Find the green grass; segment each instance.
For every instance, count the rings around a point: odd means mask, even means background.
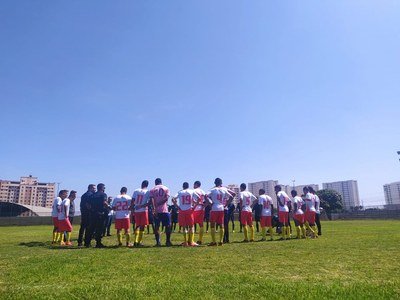
[[[400,299],[400,221],[339,221],[323,223],[323,236],[314,240],[301,240],[262,242],[243,244],[234,242],[244,239],[241,233],[234,233],[231,239],[233,243],[219,247],[203,247],[193,248],[171,247],[153,248],[153,235],[145,235],[144,243],[150,247],[139,249],[115,248],[115,235],[103,240],[111,248],[101,249],[55,248],[50,246],[51,226],[15,227],[0,227],[0,299],[40,298],[77,299],[101,298],[107,299],[124,298],[158,298],[247,299],[251,298],[292,299],[326,298],[333,299]],[[181,234],[174,233],[173,242],[177,244],[181,242]],[[75,225],[74,238],[79,226]],[[211,238],[206,234],[206,243]]]

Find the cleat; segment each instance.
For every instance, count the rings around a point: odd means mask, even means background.
[[[155,243],[157,244],[153,247],[161,247],[162,246],[161,243],[157,242],[159,243]]]
[[[196,243],[199,245],[203,244],[202,243],[202,241],[197,241]]]
[[[173,246],[171,242],[169,241],[167,241],[166,244],[167,247],[169,247]]]
[[[189,246],[194,247],[196,247],[200,245],[194,242],[192,243],[190,243]]]
[[[133,248],[133,244],[131,243],[126,243],[126,247],[131,248]]]
[[[260,241],[266,241],[266,239],[265,238],[262,238],[258,241],[262,242]]]
[[[65,246],[66,245],[65,242],[61,241],[60,244],[60,246]]]
[[[100,243],[98,244],[96,244],[95,248],[106,248],[106,246],[104,244]]]
[[[116,246],[121,247],[122,245],[122,243],[118,243],[118,245]]]
[[[182,241],[181,246],[186,247],[189,245],[187,242],[183,242]]]
[[[213,242],[212,242],[207,245],[209,246],[217,246],[217,243]]]
[[[73,245],[72,242],[66,242],[65,245],[68,246],[72,246]]]
[[[241,242],[244,243],[248,243],[250,241],[245,239]]]
[[[82,243],[78,243],[78,247],[82,247],[83,246]]]
[[[224,243],[220,242],[219,241],[218,246],[223,246],[223,244]]]
[[[254,242],[255,240],[254,239],[250,239],[250,242]]]

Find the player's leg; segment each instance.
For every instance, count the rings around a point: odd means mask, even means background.
[[[296,239],[300,239],[301,237],[301,230],[300,223],[298,219],[298,215],[294,215],[293,218],[295,224],[296,232]]]
[[[225,232],[224,225],[225,227],[224,216],[224,212],[222,211],[218,213],[220,214],[219,215],[217,225],[218,223],[220,227],[219,236],[219,245],[221,245],[223,244],[223,240]]]
[[[160,227],[160,222],[161,222],[160,218],[161,214],[158,213],[155,217],[154,220],[154,233],[156,242],[156,246],[161,246],[160,235],[159,231]]]
[[[246,213],[245,211],[241,211],[240,221],[241,223],[242,229],[243,227],[244,238],[243,242],[249,242],[248,231],[246,216],[245,217]]]
[[[252,214],[253,213],[249,212],[247,214],[247,224],[249,227],[250,235],[249,239],[250,237],[250,242],[254,242],[254,230]]]
[[[165,229],[166,237],[166,246],[172,246],[172,244],[170,240],[171,236],[171,218],[170,213],[163,213],[163,225]]]
[[[273,231],[272,220],[272,216],[267,216],[266,219],[266,226],[268,227],[268,231],[270,236],[270,241],[274,240],[273,239]]]
[[[315,221],[318,231],[318,235],[322,235],[321,227],[320,218],[320,214],[318,213],[316,213],[315,217]]]
[[[224,230],[223,239],[223,243],[229,243],[229,221],[230,219],[229,212],[230,211],[226,210],[224,212],[224,226],[223,224]]]
[[[213,246],[217,245],[216,240],[216,228],[217,216],[217,212],[215,211],[211,211],[210,214],[210,226],[211,238],[212,242],[208,245]]]

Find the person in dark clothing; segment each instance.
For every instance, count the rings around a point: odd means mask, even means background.
[[[238,232],[242,233],[243,231],[243,226],[241,220],[241,206],[239,205],[237,206],[238,214],[238,219],[240,226],[240,231]]]
[[[89,212],[90,216],[90,224],[88,229],[85,235],[85,247],[90,247],[91,240],[94,234],[96,242],[96,248],[104,248],[105,246],[101,243],[102,235],[104,230],[105,218],[107,210],[109,206],[107,202],[108,197],[106,193],[104,193],[105,189],[105,185],[101,183],[97,185],[97,192],[93,194],[90,200],[90,208]]]
[[[105,224],[103,233],[103,237],[107,236],[111,236],[111,235],[110,231],[113,219],[114,211],[111,206],[113,199],[112,197],[108,197],[108,201],[107,202],[110,207],[107,210],[107,212],[105,218]]]
[[[236,208],[234,204],[235,203],[230,203],[228,206],[228,218],[229,216],[228,225],[230,220],[232,223],[232,232],[234,233],[235,228],[234,217],[234,213]]]
[[[261,215],[262,207],[260,204],[255,204],[253,207],[254,216],[255,218],[254,217],[256,224],[256,228],[257,234],[259,231],[259,227],[261,219]]]
[[[172,232],[175,232],[177,223],[178,223],[178,210],[177,206],[173,205],[169,205],[168,209],[171,215],[172,228]]]
[[[154,222],[153,205],[151,201],[150,202],[148,206],[148,217],[149,225],[147,225],[147,233],[150,234],[150,226],[152,227],[153,233],[154,235]]]
[[[223,243],[229,243],[229,222],[232,218],[234,214],[235,208],[234,204],[231,202],[224,211],[224,232]],[[234,227],[233,228],[234,230]]]
[[[88,187],[88,191],[81,196],[80,208],[81,214],[81,221],[78,238],[78,246],[82,246],[83,238],[84,235],[89,225],[90,219],[89,209],[90,207],[89,201],[91,196],[95,193],[96,189],[94,184],[90,184]]]
[[[206,233],[208,233],[209,225],[210,217],[211,205],[206,205],[205,207],[205,211],[204,220],[206,223]]]

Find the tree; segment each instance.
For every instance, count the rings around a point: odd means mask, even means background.
[[[318,198],[319,197],[321,202],[320,205],[326,212],[329,219],[330,221],[331,219],[331,214],[335,212],[339,212],[343,211],[343,203],[342,196],[337,192],[333,190],[325,189],[317,191]]]

